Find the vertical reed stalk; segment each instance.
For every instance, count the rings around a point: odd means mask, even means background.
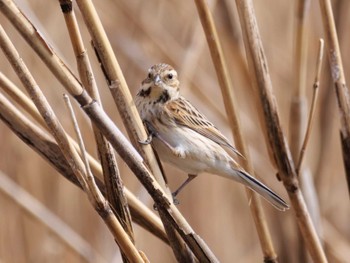
[[[309,12],[310,0],[296,0],[295,23],[294,61],[294,85],[291,100],[289,122],[289,138],[291,154],[294,162],[297,163],[299,156],[306,123],[307,114],[307,99],[305,95],[305,91],[307,71],[308,38],[308,26],[309,24],[307,20]],[[298,249],[298,260],[301,262],[307,262],[307,255],[304,243],[299,230],[298,232],[298,239],[294,242]],[[300,173],[299,176],[308,176],[310,173]],[[312,192],[312,189],[308,190]]]
[[[94,133],[100,160],[103,170],[104,180],[106,188],[107,198],[111,205],[115,208],[116,214],[123,227],[130,237],[133,242],[134,240],[134,236],[129,209],[126,197],[123,190],[124,186],[120,176],[113,148],[104,137],[100,131],[92,124],[92,128]],[[70,0],[59,0],[60,5],[64,16],[71,41],[76,58],[80,78],[84,86],[94,100],[96,100],[102,105],[99,94],[86,49],[85,49],[73,8],[72,1]],[[127,259],[123,256],[124,261]]]
[[[254,175],[254,170],[250,158],[247,147],[244,140],[240,126],[238,115],[235,108],[234,95],[231,83],[223,52],[213,18],[205,0],[195,0],[197,8],[206,37],[209,48],[220,86],[223,99],[231,130],[235,139],[237,150],[242,153],[245,158],[243,161],[243,167],[252,175]],[[246,187],[248,201],[251,200],[251,211],[257,230],[262,250],[264,257],[264,261],[269,262],[277,262],[277,256],[272,242],[271,235],[268,228],[265,217],[260,198],[257,194]]]
[[[83,16],[84,20],[92,38],[93,44],[97,52],[98,57],[101,62],[105,76],[107,79],[111,92],[129,135],[130,139],[134,146],[141,154],[145,159],[156,179],[170,200],[171,198],[171,193],[166,183],[163,175],[156,158],[150,145],[144,146],[139,143],[139,140],[143,140],[148,137],[134,103],[123,74],[101,22],[92,2],[89,0],[77,0],[77,4]]]
[[[326,37],[326,45],[328,52],[329,64],[338,102],[341,125],[340,134],[343,158],[345,168],[349,194],[350,194],[350,104],[349,93],[345,78],[341,55],[335,25],[331,3],[329,0],[319,0],[325,35]]]
[[[280,120],[275,97],[273,91],[271,79],[258,28],[253,5],[252,0],[236,0],[236,2],[240,18],[248,63],[256,92],[259,96],[260,100],[259,111],[263,116],[262,118],[266,142],[273,159],[271,160],[277,167],[279,172],[279,176],[282,180],[289,196],[296,215],[297,222],[311,256],[315,262],[327,262],[325,255],[311,219],[298,183],[297,177],[292,157],[280,124]]]

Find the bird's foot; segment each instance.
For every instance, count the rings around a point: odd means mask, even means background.
[[[143,145],[148,145],[152,142],[153,138],[153,134],[151,133],[150,133],[147,138],[147,139],[143,141],[144,140],[139,140],[138,142]]]
[[[144,121],[144,125],[146,126],[146,130],[147,130],[149,134],[146,140],[142,141],[143,140],[139,140],[139,143],[143,145],[148,145],[152,142],[153,138],[153,137],[157,137],[157,133],[158,134],[156,130],[153,126],[152,124],[147,121]]]
[[[177,195],[176,190],[173,194],[172,192],[173,204],[175,205],[179,205],[180,203],[178,199],[177,200],[176,195]]]

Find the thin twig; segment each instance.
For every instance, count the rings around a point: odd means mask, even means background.
[[[312,127],[313,120],[315,111],[315,108],[318,96],[318,92],[320,83],[320,76],[321,72],[322,64],[324,49],[324,43],[323,39],[319,39],[319,47],[316,66],[316,73],[314,82],[313,87],[313,92],[312,101],[310,109],[307,127],[305,135],[300,152],[298,161],[296,169],[297,174],[299,174],[304,155],[309,138]]]
[[[234,102],[234,97],[233,90],[231,86],[231,82],[218,35],[215,26],[211,13],[205,1],[206,0],[197,0],[195,1],[202,25],[205,32],[212,59],[214,64],[221,89],[226,111],[228,116],[229,123],[235,139],[237,150],[242,153],[245,158],[243,162],[243,166],[251,175],[254,171],[250,160],[248,150],[243,138],[239,122],[238,116],[235,109]],[[277,256],[272,241],[270,233],[268,228],[260,199],[257,194],[247,188],[247,197],[250,202],[251,199],[251,210],[257,230],[262,250],[264,255],[264,259],[270,262],[277,262]]]
[[[323,57],[324,49],[324,43],[323,39],[319,39],[319,45],[318,54],[316,64],[316,71],[315,78],[313,86],[313,93],[311,105],[309,113],[308,124],[307,124],[305,136],[303,141],[298,159],[296,170],[297,175],[299,176],[300,184],[302,188],[309,211],[315,226],[320,236],[322,236],[322,226],[320,223],[321,217],[318,200],[313,178],[312,179],[311,173],[307,170],[301,173],[301,167],[304,155],[309,138],[312,128],[313,121],[317,100],[318,102],[318,97],[320,81],[320,77],[322,66]],[[299,255],[301,256],[298,261],[306,261],[307,255],[302,248],[303,253]],[[299,241],[300,245],[303,246],[302,240]]]
[[[67,160],[72,166],[75,164],[73,160],[77,159],[78,160],[80,159],[78,154],[69,143],[66,143],[65,134],[62,126],[59,122],[54,113],[51,107],[36,83],[34,79],[15,48],[2,27],[0,25],[0,43],[2,50],[15,70],[31,98],[38,110],[40,114],[44,119],[47,126],[59,145],[62,149],[62,151],[65,151],[67,155]],[[83,181],[79,181],[83,187],[87,184]]]
[[[311,256],[315,262],[327,262],[326,257],[306,206],[302,193],[301,193],[291,154],[282,130],[278,111],[275,97],[272,92],[273,90],[267,62],[263,49],[252,0],[236,0],[236,2],[239,13],[244,40],[248,63],[255,86],[255,90],[260,98],[259,112],[264,115],[262,118],[266,141],[271,157],[272,163],[277,166],[280,178],[281,178],[287,191],[296,215],[297,222]]]
[[[88,188],[84,190],[88,193],[88,195],[90,200],[95,208],[99,214],[105,213],[110,215],[103,219],[109,222],[108,226],[114,231],[117,231],[118,235],[116,240],[121,249],[123,253],[126,257],[125,262],[129,261],[133,262],[135,259],[139,262],[143,262],[143,258],[139,254],[135,247],[131,245],[132,241],[130,237],[129,233],[125,232],[120,222],[115,218],[114,214],[109,214],[111,213],[111,209],[109,204],[100,191],[95,182],[94,177],[91,172],[83,140],[74,112],[73,108],[71,104],[68,96],[64,93],[64,100],[69,112],[73,125],[74,129],[76,133],[79,145],[86,171],[85,178]]]
[[[88,195],[91,201],[96,209],[99,213],[109,213],[111,210],[110,206],[108,202],[101,193],[95,182],[94,177],[91,172],[89,163],[86,154],[86,152],[83,140],[73,108],[68,96],[64,93],[63,97],[71,118],[76,135],[77,135],[80,149],[84,163],[86,172],[85,177],[88,187]],[[127,244],[133,241],[132,240],[129,233],[125,232],[121,224],[118,220],[115,220],[114,215],[109,217],[109,221],[114,223],[114,227],[107,225],[112,229],[117,230],[119,234],[119,238],[116,240],[121,249],[126,257],[125,262],[129,260],[134,260],[138,257],[131,258],[128,251],[130,248],[130,244]],[[143,258],[139,257],[140,262],[142,262]],[[134,251],[130,253],[136,253]],[[140,253],[136,252],[138,255]]]
[[[103,203],[107,202],[106,201],[103,196],[100,192],[96,184],[93,176],[91,172],[90,166],[88,162],[87,155],[85,147],[83,140],[74,111],[68,95],[64,94],[63,97],[64,101],[69,113],[77,138],[85,168],[86,172],[84,178],[86,180],[88,187],[89,191],[93,193],[92,197],[95,197],[95,202]]]

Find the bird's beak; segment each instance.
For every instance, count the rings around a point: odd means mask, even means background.
[[[154,82],[157,87],[160,83],[161,81],[161,79],[159,75],[158,75],[156,75],[154,79]]]

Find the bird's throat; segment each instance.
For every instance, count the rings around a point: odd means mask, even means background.
[[[144,98],[149,96],[151,92],[152,87],[149,87],[149,88],[145,90],[143,89],[140,91],[138,95]]]
[[[156,103],[163,103],[163,104],[170,100],[170,96],[168,91],[167,90],[163,90],[163,91],[159,97],[156,101]]]

